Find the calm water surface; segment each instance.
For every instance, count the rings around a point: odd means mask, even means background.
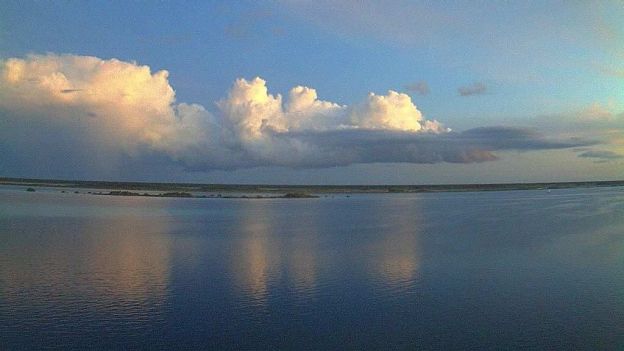
[[[49,191],[25,192],[23,188],[0,188],[0,349],[275,349],[622,349],[624,345],[624,188],[541,191],[336,196],[316,199],[179,199],[96,196]]]

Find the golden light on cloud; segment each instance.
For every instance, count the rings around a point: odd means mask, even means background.
[[[320,99],[315,89],[300,85],[291,88],[286,97],[270,93],[266,81],[258,77],[251,79],[237,79],[224,97],[215,104],[215,111],[208,111],[203,105],[178,102],[166,70],[152,72],[149,66],[113,59],[106,60],[90,56],[46,54],[0,60],[0,118],[14,130],[25,128],[26,135],[43,130],[33,142],[63,133],[69,137],[52,140],[46,144],[60,145],[60,152],[88,150],[92,154],[137,158],[155,156],[166,160],[170,165],[192,170],[228,170],[266,166],[276,166],[296,168],[322,168],[364,163],[433,163],[446,162],[463,163],[492,161],[498,158],[491,152],[504,149],[564,148],[588,144],[577,140],[572,142],[551,142],[525,130],[509,128],[478,128],[465,136],[451,131],[436,120],[426,119],[409,95],[391,90],[384,94],[371,93],[361,102],[348,106]],[[605,116],[599,106],[595,106],[587,113],[595,116]],[[511,133],[514,143],[507,142]]]
[[[370,93],[367,100],[363,106],[355,110],[352,116],[352,120],[355,124],[364,128],[379,129],[390,129],[408,131],[418,131],[424,128],[421,124],[423,116],[413,103],[409,95],[393,91],[389,91],[386,96]]]

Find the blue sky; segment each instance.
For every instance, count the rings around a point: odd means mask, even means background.
[[[23,88],[34,97],[14,104],[15,83],[4,83],[5,94],[0,93],[0,109],[3,125],[0,162],[5,176],[265,183],[431,183],[583,180],[621,178],[624,168],[624,5],[616,1],[584,2],[557,1],[495,2],[332,1],[150,2],[3,2],[0,6],[0,60],[6,63],[13,59],[25,61],[25,68],[75,57],[91,56],[105,62],[114,58],[134,66],[149,66],[151,73],[168,70],[167,82],[176,94],[170,101],[173,119],[187,119],[177,111],[177,104],[196,104],[224,130],[207,132],[199,124],[188,124],[185,129],[200,128],[199,138],[220,136],[212,141],[198,140],[194,143],[154,142],[153,130],[147,140],[130,133],[126,137],[143,142],[121,149],[88,143],[73,136],[61,138],[48,132],[62,127],[40,111],[58,111],[58,121],[68,110],[89,112],[99,103],[88,99],[50,100],[49,106],[33,106],[45,91]],[[285,122],[270,123],[272,118],[291,118],[286,111],[267,115],[269,128],[262,136],[231,128],[233,121],[261,119],[254,108],[239,116],[239,106],[226,111],[216,103],[252,87],[233,84],[239,77],[250,83],[255,77],[261,77],[271,96],[283,95],[282,108],[287,111],[289,91],[296,86],[315,88],[318,98],[347,108],[322,112],[341,122],[330,125],[309,123],[304,127]],[[405,100],[388,98],[389,89],[408,96],[418,112],[419,123],[436,120],[452,131],[407,128],[400,117],[374,115],[379,108],[368,94],[388,97],[384,103],[402,104]],[[460,133],[483,127],[500,127],[533,132],[524,145],[510,147],[500,138],[468,142]],[[422,154],[422,142],[411,141],[407,156],[402,156],[396,133],[445,134]],[[66,62],[57,72],[40,71],[40,75],[64,74],[70,84],[89,81],[83,72],[72,77]],[[111,164],[92,168],[82,161],[79,149],[106,155],[100,163]],[[340,153],[313,138],[328,138],[329,131],[349,144],[332,139],[329,144],[357,151]],[[365,129],[385,134],[383,140],[361,136]],[[76,153],[73,163],[58,163],[57,157]],[[291,159],[292,147],[307,147],[298,159]],[[158,128],[158,140],[171,136],[171,129]],[[140,121],[162,119],[166,117],[143,116]],[[370,143],[393,144],[391,150]],[[472,156],[466,158],[462,148],[472,149]],[[476,149],[489,156],[473,157]],[[455,153],[449,156],[449,136]],[[106,129],[89,121],[90,128]],[[427,86],[426,93],[413,88]],[[38,80],[32,74],[26,83]],[[224,143],[234,145],[221,151]],[[312,109],[304,113],[315,118]],[[128,112],[120,107],[115,114]]]

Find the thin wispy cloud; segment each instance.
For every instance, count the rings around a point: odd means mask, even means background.
[[[263,27],[270,23],[273,16],[272,11],[257,9],[256,10],[244,11],[238,14],[235,20],[225,26],[224,32],[227,37],[240,40],[249,38],[255,36],[272,35],[279,36],[285,34],[273,27],[269,30]]]
[[[617,78],[624,78],[624,68],[608,67],[600,67],[599,70],[605,75]]]
[[[581,108],[574,109],[564,112],[554,114],[542,115],[537,116],[531,119],[527,119],[527,122],[535,125],[539,125],[545,130],[560,133],[576,133],[582,135],[597,135],[604,139],[624,133],[624,113],[617,112],[617,107],[609,104],[604,104],[595,102]]]
[[[427,82],[425,81],[419,81],[414,83],[406,85],[405,88],[407,91],[412,93],[416,93],[420,95],[427,95],[430,93],[430,89]]]
[[[459,95],[464,97],[485,94],[487,90],[487,86],[483,83],[479,82],[476,82],[470,85],[459,87],[457,90]]]
[[[589,150],[579,154],[578,157],[595,159],[595,162],[605,162],[615,160],[624,159],[624,155],[620,154],[616,152],[605,150]]]

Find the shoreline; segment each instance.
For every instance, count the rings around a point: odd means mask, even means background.
[[[15,178],[0,178],[0,185],[19,186],[28,187],[31,192],[37,187],[57,188],[62,191],[69,188],[105,190],[109,192],[87,192],[96,195],[195,198],[227,198],[256,199],[285,198],[316,198],[321,194],[397,193],[461,192],[500,191],[529,190],[541,190],[579,188],[608,187],[624,186],[624,180],[616,181],[551,182],[539,183],[465,184],[415,185],[291,185],[209,184],[175,183],[121,182],[60,180]],[[195,193],[204,193],[199,196]]]
[[[89,194],[95,195],[118,196],[130,196],[149,197],[182,198],[213,198],[236,199],[272,199],[295,198],[317,198],[320,196],[304,193],[287,193],[283,195],[240,195],[240,196],[216,194],[202,195],[196,195],[186,192],[170,192],[153,194],[149,193],[143,193],[124,191],[112,191],[108,192],[89,192]]]

